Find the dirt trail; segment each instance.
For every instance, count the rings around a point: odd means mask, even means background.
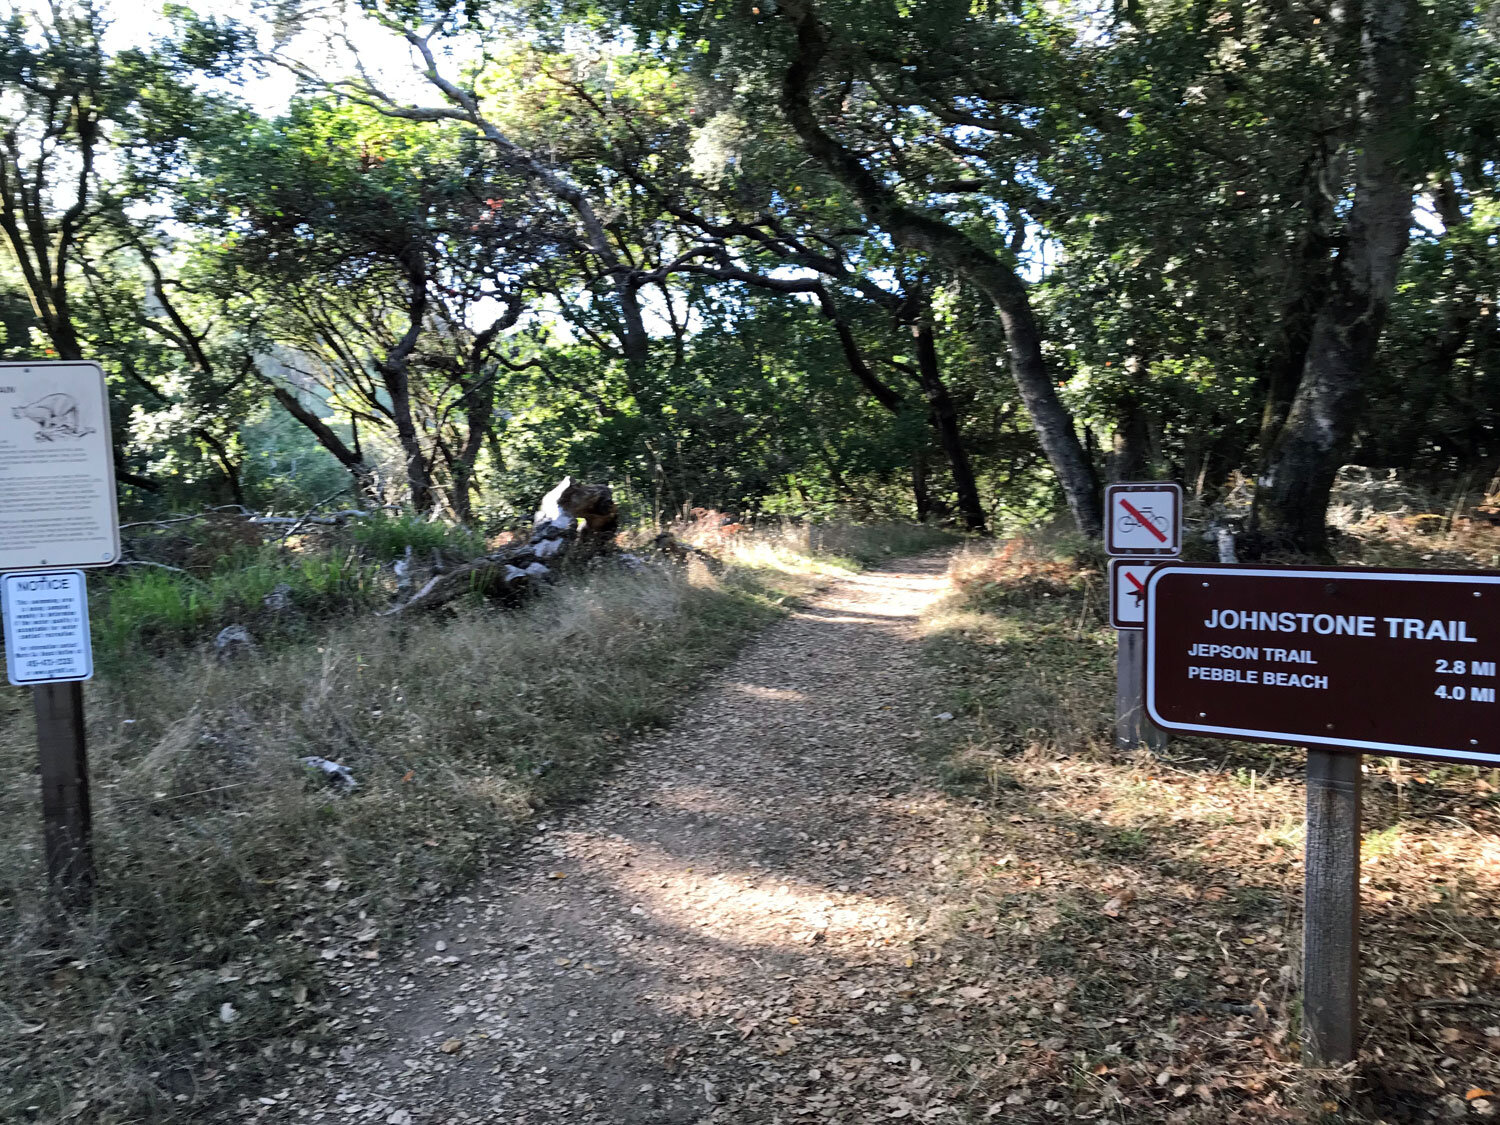
[[[930,1062],[951,1047],[906,978],[940,901],[943,844],[963,829],[955,805],[925,783],[911,748],[939,709],[915,645],[915,619],[943,591],[944,556],[924,556],[840,581],[770,630],[700,693],[669,730],[644,741],[595,796],[536,834],[516,861],[457,900],[405,953],[360,972],[339,1004],[348,1043],[336,1058],[308,1058],[237,1119],[361,1122],[667,1123],[964,1119]]]

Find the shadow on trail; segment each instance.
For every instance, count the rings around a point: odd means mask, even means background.
[[[1161,824],[1144,815],[1115,825],[1059,807],[1041,779],[1020,779],[985,805],[935,791],[917,754],[938,708],[911,629],[922,607],[941,591],[942,558],[851,579],[771,630],[701,694],[671,729],[643,743],[601,792],[534,837],[517,860],[464,898],[408,952],[344,1001],[373,1031],[326,1070],[354,1104],[411,1113],[413,1125],[452,1121],[647,1123],[915,1120],[982,1121],[998,1105],[1007,1121],[1055,1121],[1061,1108],[1132,1122],[1279,1121],[1289,1048],[1284,1040],[1296,922],[1284,875],[1214,846],[1217,813],[1204,809]]]

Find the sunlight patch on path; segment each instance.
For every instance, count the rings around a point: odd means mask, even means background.
[[[951,1105],[930,1076],[944,1046],[931,1030],[962,1015],[967,999],[917,997],[909,976],[942,918],[948,874],[937,856],[954,831],[953,805],[930,787],[910,748],[932,715],[930,674],[916,656],[918,616],[945,590],[946,557],[932,554],[838,581],[773,626],[697,694],[668,728],[638,741],[593,798],[553,821],[546,817],[510,866],[451,903],[410,948],[352,977],[342,1006],[366,1028],[346,1067],[296,1072],[296,1122],[318,1116],[363,1124],[407,1113],[413,1125],[502,1121],[516,1125],[761,1125],[807,1119],[851,1125],[898,1115],[914,1120],[950,1119]]]
[[[853,892],[807,886],[799,879],[743,870],[724,870],[717,864],[687,864],[663,850],[617,838],[602,839],[587,833],[571,833],[566,840],[576,854],[588,856],[581,864],[584,875],[604,878],[631,901],[631,909],[645,911],[653,920],[671,926],[692,929],[736,947],[783,946],[813,943],[879,945],[914,931],[917,925],[897,899],[880,899]]]

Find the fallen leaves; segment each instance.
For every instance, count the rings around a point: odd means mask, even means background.
[[[477,890],[466,958],[408,960],[390,943],[382,965],[342,964],[373,1007],[394,987],[405,1001],[375,1023],[397,1044],[410,1024],[446,1027],[441,1053],[469,1059],[447,1062],[424,1037],[411,1051],[400,1095],[443,1121],[466,1092],[444,1086],[458,1069],[482,1072],[489,1087],[549,1120],[684,1119],[731,1125],[751,1121],[1107,1120],[1133,1125],[1232,1125],[1302,1119],[1318,1102],[1299,1100],[1288,943],[1294,939],[1300,845],[1274,826],[1298,812],[1301,792],[1259,764],[1254,791],[1200,764],[1135,763],[1104,751],[1067,759],[1018,735],[992,762],[995,783],[972,798],[940,794],[912,766],[907,729],[970,735],[981,711],[963,707],[964,722],[931,722],[939,704],[914,682],[891,690],[870,681],[909,664],[909,651],[841,624],[835,648],[811,615],[797,646],[777,642],[636,757],[599,798],[550,823],[494,889]],[[1394,940],[1371,951],[1386,1008],[1370,1007],[1386,1055],[1414,1068],[1445,1057],[1444,1085],[1420,1092],[1488,1114],[1486,1038],[1459,1015],[1430,1010],[1400,1048],[1389,1029],[1427,997],[1476,996],[1500,979],[1480,955],[1447,956],[1460,942],[1413,931],[1427,964],[1397,973],[1379,963]],[[392,1079],[371,1061],[350,1104]],[[838,692],[803,690],[826,673]],[[463,941],[447,916],[437,931]],[[592,1111],[575,1106],[577,1096],[600,1099]]]

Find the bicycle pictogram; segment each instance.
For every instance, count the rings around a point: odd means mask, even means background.
[[[1169,530],[1170,522],[1169,517],[1156,514],[1151,506],[1131,506],[1133,511],[1128,511],[1120,515],[1117,522],[1117,528],[1121,534],[1135,531],[1144,526],[1143,520],[1155,526],[1155,534],[1159,536]]]

